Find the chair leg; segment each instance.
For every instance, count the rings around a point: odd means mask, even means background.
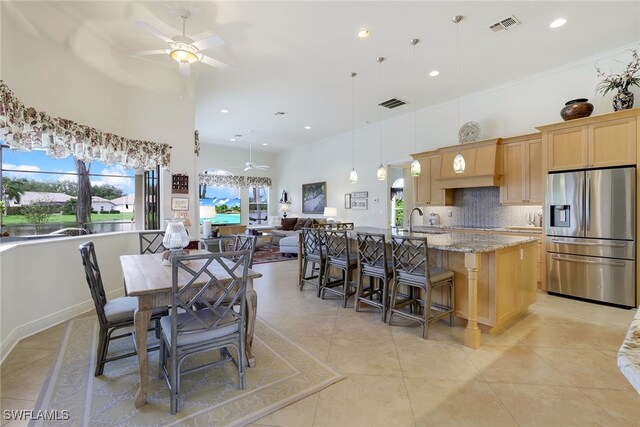
[[[387,322],[390,324],[392,320],[393,315],[395,314],[394,312],[396,305],[397,292],[398,284],[397,279],[394,278],[392,282],[391,296],[389,309],[389,313]]]
[[[428,339],[429,328],[430,326],[431,302],[432,292],[431,293],[432,288],[429,284],[425,289],[425,298],[424,315],[424,319],[423,338]]]
[[[244,342],[245,341],[243,337],[240,338],[239,343],[237,348],[238,352],[238,359],[237,363],[238,367],[239,383],[239,388],[244,390],[245,386],[245,373],[246,375],[245,368],[244,359],[245,355]]]
[[[302,291],[303,289],[304,284],[304,280],[306,277],[306,271],[308,266],[308,262],[306,258],[303,259],[301,274],[299,276],[299,290]]]
[[[171,413],[175,415],[178,410],[178,398],[179,400],[178,391],[178,371],[177,373],[178,366],[176,358],[176,352],[172,351],[171,357],[170,378],[170,409]]]
[[[381,308],[382,314],[382,321],[385,322],[387,321],[387,312],[389,308],[388,293],[389,279],[387,277],[379,279],[382,287],[381,299],[382,309]]]
[[[363,285],[362,284],[364,277],[362,270],[361,270],[358,275],[358,276],[355,295],[354,306],[355,311],[358,312],[359,310],[359,299],[362,293],[362,289]]]
[[[455,324],[455,317],[454,313],[455,307],[454,302],[455,298],[454,285],[454,278],[452,277],[449,285],[450,289],[450,307],[451,311],[449,316],[450,318],[450,327],[453,327]]]
[[[325,290],[329,276],[329,263],[325,261],[325,266],[322,283],[321,289],[319,291],[319,295],[321,299],[324,299],[326,292]]]
[[[94,376],[99,376],[103,374],[106,356],[108,348],[108,332],[106,329],[100,328],[99,335],[99,340],[97,352],[97,361]]]
[[[319,264],[318,282],[317,297],[320,297],[320,293],[321,289],[324,279],[325,266],[326,262],[324,263],[321,261]]]

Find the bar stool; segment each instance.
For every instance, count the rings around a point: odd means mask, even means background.
[[[347,299],[355,293],[350,291],[350,287],[355,287],[355,283],[350,280],[351,274],[357,267],[357,259],[351,256],[346,230],[322,230],[325,236],[326,250],[327,250],[325,268],[323,275],[323,284],[321,290],[321,299],[328,292],[341,296],[343,300],[343,308],[346,307]],[[331,280],[329,273],[331,268],[335,268],[341,270],[342,274],[342,279]]]
[[[429,266],[427,244],[427,238],[419,238],[404,236],[394,236],[391,241],[394,279],[392,289],[389,323],[391,323],[392,317],[396,315],[420,322],[423,326],[423,338],[427,339],[430,325],[442,317],[449,316],[450,326],[454,326],[454,271]],[[432,303],[432,290],[445,286],[449,287],[449,305]],[[398,296],[398,289],[402,284],[409,288],[409,296]],[[424,300],[420,300],[418,296],[421,289],[424,293]],[[411,312],[401,310],[404,306],[410,306]],[[423,315],[418,314],[420,305],[423,307]],[[432,315],[432,309],[438,314]]]
[[[317,295],[319,298],[323,279],[324,270],[326,259],[326,249],[324,239],[324,234],[319,228],[302,228],[302,269],[299,278],[299,283],[300,291],[302,291],[304,284],[311,284],[317,287]],[[309,266],[311,271],[307,274]]]
[[[348,223],[336,223],[336,229],[339,230],[353,230],[354,228],[354,223],[352,222]]]
[[[359,311],[360,305],[365,304],[379,308],[382,313],[382,321],[386,322],[389,301],[388,292],[391,282],[393,276],[392,263],[388,258],[388,252],[384,234],[366,233],[357,232],[359,272],[355,297],[355,312]],[[370,278],[368,287],[364,287],[363,283],[365,275]],[[374,282],[378,282],[378,288],[374,287]],[[378,296],[378,300],[373,299],[374,296]]]

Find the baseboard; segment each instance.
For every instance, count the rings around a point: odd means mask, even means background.
[[[0,344],[0,363],[3,362],[20,340],[28,337],[58,324],[69,320],[81,314],[94,309],[94,304],[91,299],[78,304],[24,324],[13,329],[8,335]],[[124,289],[118,289],[107,294],[107,300],[124,296]]]

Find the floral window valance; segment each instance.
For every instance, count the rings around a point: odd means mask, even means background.
[[[44,112],[37,111],[33,108],[25,106],[0,79],[0,139],[11,148],[26,151],[39,148],[45,149],[48,156],[55,158],[65,158],[71,155],[83,161],[98,160],[108,165],[120,164],[128,168],[136,169],[140,167],[149,170],[158,166],[169,168],[171,147],[167,144],[162,144],[125,138],[61,118],[53,118]]]
[[[228,175],[217,175],[202,173],[198,175],[200,184],[203,184],[220,187],[237,187],[262,186],[271,187],[271,178],[265,177],[240,176]]]

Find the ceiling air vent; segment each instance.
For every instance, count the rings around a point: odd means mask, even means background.
[[[500,32],[508,29],[513,26],[519,25],[522,23],[514,16],[516,15],[513,15],[500,21],[490,26],[490,29],[494,31],[495,32]]]
[[[286,113],[282,111],[278,111],[274,113],[274,115],[279,116],[285,115]]]
[[[406,104],[406,102],[396,98],[392,98],[390,99],[385,101],[379,104],[381,106],[390,109],[392,109]]]

